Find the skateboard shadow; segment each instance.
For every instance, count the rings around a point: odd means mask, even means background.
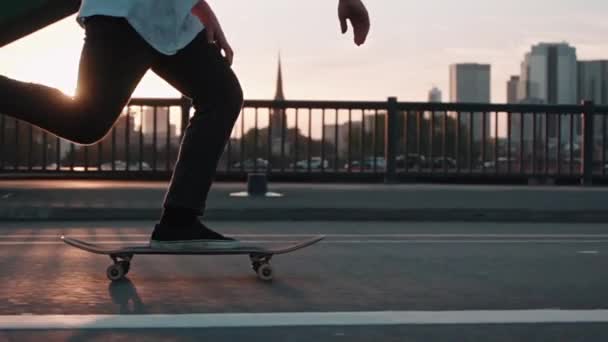
[[[119,314],[142,314],[146,313],[146,308],[137,291],[136,287],[130,279],[126,277],[118,281],[114,281],[109,284],[108,291],[113,303],[119,305]]]

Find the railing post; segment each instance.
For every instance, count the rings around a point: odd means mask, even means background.
[[[581,163],[582,171],[582,185],[587,186],[592,185],[593,173],[593,160],[594,154],[593,150],[594,144],[594,138],[593,136],[594,130],[593,126],[594,122],[595,107],[593,101],[583,101],[583,118],[582,122],[583,126],[582,132],[583,136],[583,141],[581,151],[582,165]]]
[[[181,98],[181,133],[180,142],[182,138],[183,139],[187,125],[188,125],[190,116],[190,112],[192,105],[192,100],[187,97],[183,96]]]
[[[386,163],[385,176],[385,183],[392,183],[397,181],[396,173],[396,152],[398,136],[397,131],[398,102],[396,97],[388,97],[388,105],[387,116],[385,122],[385,159]]]

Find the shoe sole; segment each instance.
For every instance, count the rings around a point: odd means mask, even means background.
[[[160,241],[150,240],[150,248],[156,248],[174,250],[204,249],[233,249],[241,247],[242,245],[239,241],[225,241],[207,240],[203,240],[171,241]]]

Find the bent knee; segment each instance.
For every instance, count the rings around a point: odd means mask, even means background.
[[[73,131],[71,135],[65,137],[78,144],[83,145],[94,145],[103,140],[105,136],[109,133],[112,128],[112,125],[90,125],[86,126],[80,125],[77,129]]]

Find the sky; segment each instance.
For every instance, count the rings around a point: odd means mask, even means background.
[[[399,0],[364,0],[370,12],[372,27],[366,46],[358,47],[352,42],[352,32],[347,36],[340,35],[337,17],[337,0],[286,1],[282,0],[208,0],[217,15],[236,54],[233,67],[240,79],[247,99],[271,99],[274,95],[278,53],[281,52],[286,98],[296,100],[384,100],[390,96],[396,96],[402,101],[425,101],[429,90],[435,85],[442,90],[444,101],[449,100],[449,64],[465,62],[488,63],[492,65],[492,101],[501,103],[506,101],[506,82],[511,74],[519,74],[519,64],[531,45],[540,42],[567,42],[576,47],[579,59],[608,59],[608,1],[604,0],[429,0],[421,1]],[[73,16],[0,49],[0,74],[22,80],[54,86],[69,94],[74,94],[80,52],[84,34]],[[133,95],[139,97],[172,97],[180,95],[161,80],[151,74],[144,79]]]

